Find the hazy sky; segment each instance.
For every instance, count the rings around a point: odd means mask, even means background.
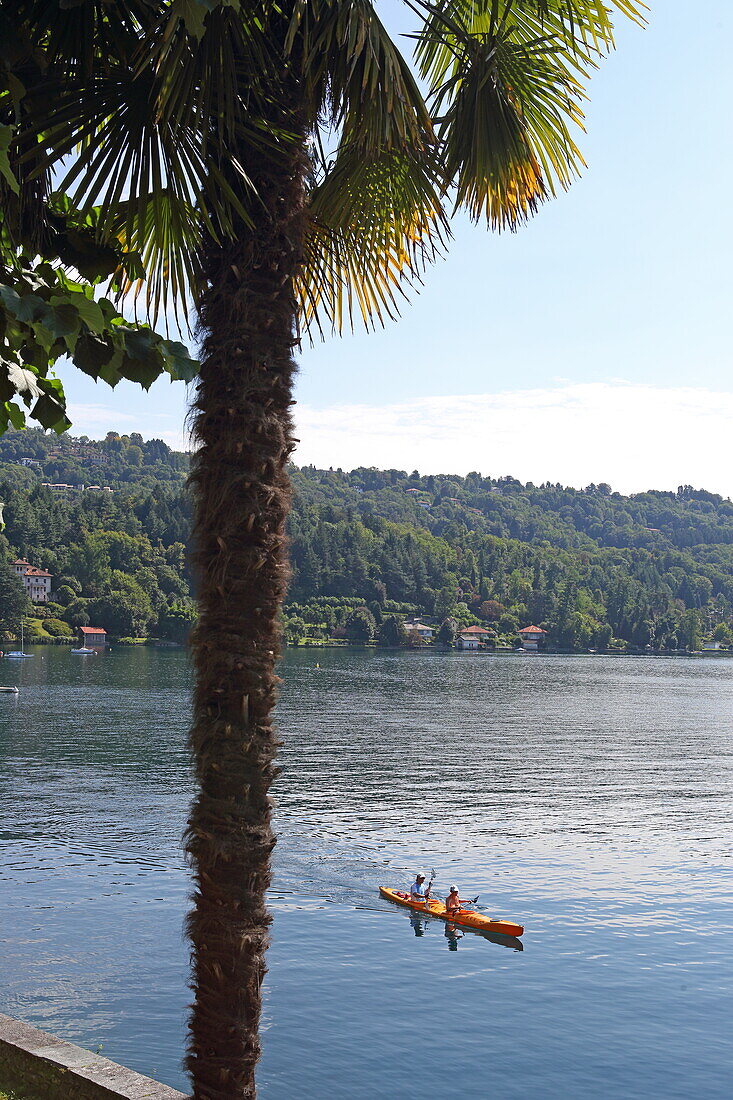
[[[427,472],[480,472],[581,485],[601,479],[622,490],[674,487],[682,481],[733,494],[733,463],[728,456],[733,408],[730,335],[733,229],[730,198],[733,155],[731,147],[733,4],[722,0],[668,0],[656,0],[647,30],[620,25],[617,50],[592,80],[583,148],[589,166],[583,178],[516,234],[494,235],[461,219],[454,223],[455,239],[448,259],[429,269],[421,295],[403,310],[402,320],[374,334],[357,333],[303,350],[297,388],[299,449],[294,460],[350,468],[355,465],[395,466]],[[150,399],[126,384],[113,391],[67,370],[64,375],[76,430],[94,436],[113,428],[181,442],[186,393],[181,385],[157,384]],[[410,30],[412,16],[395,0],[379,5],[386,23],[396,31]]]

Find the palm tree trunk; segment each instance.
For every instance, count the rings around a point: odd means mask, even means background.
[[[194,420],[196,452],[191,480],[195,496],[194,549],[200,619],[191,642],[196,676],[191,740],[199,789],[189,820],[187,844],[195,882],[194,908],[188,919],[195,998],[190,1023],[188,1066],[196,1100],[238,1100],[255,1096],[255,1069],[260,1051],[258,1029],[270,918],[265,903],[274,839],[268,790],[275,774],[273,760],[277,744],[271,718],[278,682],[274,666],[279,653],[278,615],[288,580],[284,527],[291,497],[286,466],[293,444],[290,415],[296,318],[293,279],[301,261],[304,212],[304,143],[297,142],[287,156],[261,155],[246,165],[260,196],[253,209],[254,227],[242,225],[238,242],[210,249],[203,261],[206,280],[199,313],[203,351]],[[292,134],[295,116],[291,109],[284,120]]]

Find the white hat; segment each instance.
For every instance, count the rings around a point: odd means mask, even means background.
[[[451,885],[449,889],[451,893],[454,892],[458,892],[458,887],[455,885]]]

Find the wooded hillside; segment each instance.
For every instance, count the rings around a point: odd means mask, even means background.
[[[531,623],[548,629],[550,645],[570,649],[697,649],[705,637],[733,643],[733,503],[717,495],[683,485],[677,492],[652,491],[625,497],[603,484],[577,490],[547,483],[540,486],[470,474],[466,477],[359,469],[350,473],[306,467],[292,471],[296,494],[291,522],[293,577],[283,625],[290,639],[340,637],[362,640],[400,641],[399,618],[412,614],[435,623],[488,623],[504,644],[516,644],[516,629]],[[68,628],[95,622],[114,635],[182,638],[194,614],[186,565],[189,509],[185,485],[188,456],[170,450],[163,441],[111,433],[101,442],[29,431],[9,433],[0,440],[0,500],[5,503],[4,557],[20,556],[54,573],[53,603],[39,614]],[[42,483],[74,486],[55,491]]]

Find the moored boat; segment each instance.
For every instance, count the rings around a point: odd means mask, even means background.
[[[9,694],[18,694],[19,690],[17,686],[0,686],[0,693]]]
[[[447,915],[444,903],[436,899],[431,899],[426,903],[412,902],[410,894],[386,887],[380,886],[380,894],[388,900],[416,911],[445,920],[455,925],[485,932],[496,933],[512,937],[521,937],[524,932],[524,926],[512,920],[506,918],[492,919],[473,910],[463,908],[451,916]]]
[[[8,659],[29,659],[35,656],[34,654],[26,654],[24,651],[24,626],[23,619],[21,619],[20,626],[21,642],[21,646],[20,650],[7,652],[4,656]]]

